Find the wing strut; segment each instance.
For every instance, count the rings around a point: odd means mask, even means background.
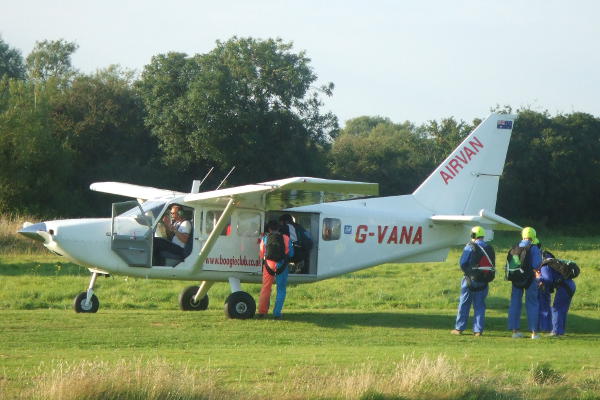
[[[232,197],[228,202],[228,203],[212,231],[209,235],[206,241],[201,250],[198,258],[192,268],[192,272],[194,273],[198,272],[203,265],[209,253],[212,249],[217,240],[224,228],[228,219],[232,212],[235,207],[235,202]]]

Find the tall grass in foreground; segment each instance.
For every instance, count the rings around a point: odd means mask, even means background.
[[[24,222],[26,221],[34,223],[40,221],[34,217],[17,215],[6,215],[0,214],[0,253],[7,255],[16,255],[43,254],[48,252],[40,243],[23,237],[16,232],[22,228]]]
[[[174,368],[162,360],[139,360],[132,362],[121,360],[117,365],[100,361],[96,362],[86,361],[74,364],[61,363],[56,365],[50,372],[42,375],[33,389],[29,392],[24,394],[24,398],[65,400],[76,399],[154,399],[158,400],[183,399],[230,399],[234,395],[226,390],[218,388],[215,377],[219,371],[211,370],[198,370],[187,366]]]
[[[600,396],[597,391],[598,377],[590,377],[579,385],[566,387],[562,379],[540,379],[540,371],[553,371],[549,366],[533,366],[529,376],[522,377],[521,382],[510,383],[506,376],[490,376],[481,365],[468,367],[450,361],[444,356],[434,357],[406,357],[385,370],[379,370],[369,365],[333,370],[301,370],[292,378],[286,381],[271,378],[268,370],[257,369],[255,373],[265,375],[251,392],[227,388],[236,387],[226,380],[226,373],[218,369],[198,368],[189,365],[173,366],[162,360],[152,360],[120,361],[115,364],[87,361],[73,364],[59,363],[49,372],[41,373],[33,387],[22,394],[23,398],[58,400],[86,399],[91,400],[120,399],[178,400],[195,399],[268,399],[275,398],[283,400],[306,399],[373,399],[484,399],[545,398],[567,398],[594,399]]]

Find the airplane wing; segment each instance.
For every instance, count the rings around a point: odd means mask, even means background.
[[[522,229],[522,227],[492,212],[483,209],[479,211],[479,215],[435,215],[429,218],[435,223],[462,223],[472,225],[481,225],[492,229],[503,230],[512,230],[517,231]]]
[[[194,194],[189,194],[184,197],[184,202],[194,204],[211,204],[223,206],[233,197],[238,207],[247,207],[268,210],[279,210],[287,208],[318,203],[351,199],[359,197],[378,195],[378,184],[360,182],[333,180],[305,177],[296,177],[285,179]]]
[[[99,182],[90,184],[90,189],[94,191],[107,193],[144,200],[155,198],[168,197],[174,197],[184,195],[185,193],[164,189],[117,182]]]

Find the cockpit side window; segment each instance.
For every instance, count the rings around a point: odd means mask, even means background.
[[[213,230],[219,219],[222,213],[222,210],[210,210],[206,212],[206,218],[205,233],[210,234]],[[229,236],[231,233],[231,218],[229,217],[226,225],[221,233],[222,236]]]
[[[163,202],[158,202],[152,201],[150,202],[145,202],[142,206],[145,212],[145,216],[151,217],[153,222],[160,216],[160,214],[164,207],[165,203]]]
[[[141,216],[142,210],[145,216],[151,216],[154,220],[158,217],[164,206],[166,202],[158,201],[147,201],[141,204],[141,211],[139,206],[127,209],[128,210],[124,212],[119,214],[118,216],[127,217],[132,217]]]
[[[237,220],[237,232],[239,236],[248,237],[259,237],[261,229],[261,217],[259,213],[251,212],[239,212]]]

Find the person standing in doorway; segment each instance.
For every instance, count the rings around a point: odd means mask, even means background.
[[[277,221],[273,220],[268,222],[266,232],[260,242],[260,258],[263,264],[262,277],[262,286],[259,299],[259,307],[257,317],[260,318],[264,317],[268,312],[270,304],[270,297],[273,283],[275,282],[277,286],[277,294],[273,314],[276,319],[282,318],[282,311],[286,295],[286,291],[288,276],[288,270],[287,266],[289,258],[293,257],[293,248],[292,243],[288,235],[279,232],[280,227]]]

